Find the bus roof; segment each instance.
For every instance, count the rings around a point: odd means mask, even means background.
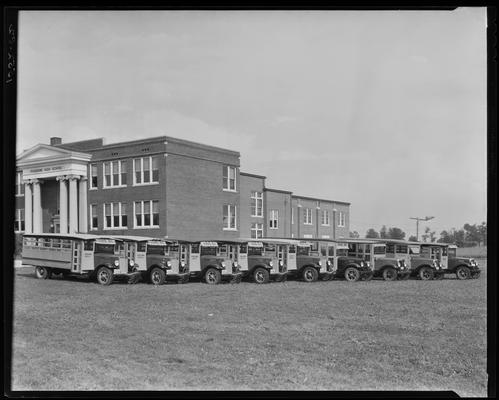
[[[24,236],[22,237],[40,237],[68,239],[89,240],[93,240],[101,238],[101,236],[92,234],[80,233],[67,234],[61,233],[26,233],[22,235]]]
[[[111,238],[116,240],[131,241],[144,242],[155,241],[159,241],[164,242],[168,244],[175,243],[175,242],[169,239],[165,239],[152,237],[143,236],[125,235],[102,235],[102,237]]]
[[[368,238],[347,238],[339,240],[344,243],[351,243],[370,244],[385,244],[382,242],[380,242],[374,239]]]
[[[399,244],[412,245],[416,245],[420,246],[423,245],[438,246],[442,247],[449,246],[449,244],[443,243],[432,242],[410,241],[397,239],[381,238],[373,238],[372,240],[383,243],[392,243]]]

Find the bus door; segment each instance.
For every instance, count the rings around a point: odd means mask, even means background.
[[[235,244],[228,244],[227,247],[227,253],[229,258],[232,262],[237,261],[237,245]]]
[[[333,262],[332,258],[331,261],[329,255],[329,250],[330,246],[328,243],[322,242],[320,243],[319,244],[319,254],[320,256],[321,264],[324,268],[326,266],[327,268],[327,261],[330,260],[332,264]]]
[[[137,258],[136,260],[137,254],[137,247],[138,243],[134,241],[127,241],[129,242],[125,242],[125,249],[126,257],[128,261],[133,261],[135,266],[136,262],[137,264]],[[144,261],[145,259],[145,253],[144,255]]]
[[[288,245],[287,248],[287,269],[290,270],[296,270],[297,268],[296,249],[297,249],[296,245]]]
[[[376,259],[386,258],[386,246],[383,244],[373,244],[371,245],[367,245],[372,248],[371,252],[372,256],[368,261],[370,261],[373,266],[375,264]]]
[[[364,261],[368,261],[372,263],[374,266],[374,246],[370,244],[363,244],[359,246],[361,248],[362,254],[361,256]]]
[[[124,274],[128,273],[128,269],[129,261],[127,257],[127,253],[126,244],[124,241],[117,241],[116,245],[117,251],[117,255],[119,259],[119,273]],[[115,273],[118,272],[115,269]]]
[[[197,272],[201,271],[200,256],[200,247],[201,247],[199,243],[195,243],[197,244],[190,244],[189,247],[189,271],[192,272]]]
[[[239,245],[237,260],[241,271],[247,271],[248,269],[248,243],[243,243]]]
[[[441,263],[444,269],[448,269],[448,250],[447,246],[442,246],[440,249],[441,259]]]
[[[134,261],[134,265],[138,270],[142,271],[146,271],[148,266],[147,263],[147,249],[148,243],[143,241],[139,242],[134,242],[134,245],[133,249],[128,249],[130,259]]]
[[[83,241],[81,240],[72,240],[72,256],[71,271],[77,273],[81,272],[81,265],[83,246]]]
[[[188,245],[184,244],[180,244],[179,247],[179,261],[181,262],[185,262],[183,263],[188,264]]]
[[[396,245],[395,246],[395,258],[401,258],[405,260],[406,264],[406,265],[410,266],[410,257],[409,246],[405,244],[398,244]]]
[[[80,265],[81,271],[83,271],[94,270],[95,266],[94,265],[94,241],[92,240],[84,240],[83,250],[81,254],[81,260]]]
[[[277,248],[277,254],[278,260],[283,262],[284,265],[287,265],[287,258],[286,245],[278,245]]]

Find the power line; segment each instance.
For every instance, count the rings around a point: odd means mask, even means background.
[[[427,216],[425,217],[410,217],[410,219],[412,219],[416,220],[416,240],[419,241],[419,222],[422,221],[428,221],[436,217],[432,216]]]

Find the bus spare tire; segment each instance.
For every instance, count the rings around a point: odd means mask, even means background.
[[[150,272],[150,280],[153,285],[162,285],[164,284],[166,279],[166,275],[165,271],[158,267],[153,267]]]
[[[207,284],[219,284],[221,281],[221,274],[219,270],[214,268],[207,268],[209,269],[205,272],[204,279]]]
[[[106,285],[106,286],[111,284],[113,279],[113,270],[107,267],[103,266],[97,270],[96,277],[97,283],[101,284],[102,285]]]
[[[40,279],[46,279],[50,278],[51,274],[51,270],[49,268],[41,266],[37,266],[35,269],[35,273],[37,278]]]
[[[423,266],[419,271],[419,278],[422,280],[432,280],[434,277],[434,273],[433,269],[427,266]]]
[[[267,269],[261,267],[257,267],[253,272],[253,279],[255,283],[261,284],[268,283],[270,278],[270,275]]]
[[[358,269],[354,267],[347,267],[344,274],[346,280],[351,282],[358,281],[360,278],[360,273]]]

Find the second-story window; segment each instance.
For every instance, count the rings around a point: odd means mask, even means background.
[[[224,167],[223,165],[223,190],[230,191],[236,191],[236,167],[229,166],[225,165]]]
[[[112,161],[103,163],[104,169],[104,183],[103,187],[109,187],[126,186],[126,161]],[[123,181],[123,176],[125,178]]]
[[[345,227],[346,222],[346,218],[345,213],[340,211],[339,214],[338,228],[339,227]]]
[[[97,165],[95,164],[91,164],[90,167],[90,189],[97,189],[98,187],[98,174]]]
[[[310,208],[305,208],[303,209],[304,213],[304,224],[307,225],[312,225],[312,209]]]
[[[322,210],[321,217],[321,224],[327,226],[331,225],[330,224],[330,219],[329,210]]]
[[[22,181],[22,172],[17,172],[16,175],[16,182],[15,195],[18,196],[23,196],[24,194],[24,185]]]
[[[270,210],[269,221],[269,228],[272,229],[278,229],[278,210]]]
[[[159,182],[159,171],[158,167],[159,159],[157,156],[149,156],[135,159],[133,164],[134,168],[134,185],[149,184],[155,183]]]
[[[111,203],[104,203],[104,229],[121,228],[127,228],[127,212],[125,203],[117,202]]]
[[[236,206],[234,205],[223,205],[223,229],[226,230],[237,230],[236,221]]]
[[[262,217],[263,215],[263,192],[253,191],[251,193],[251,216],[254,217]]]

